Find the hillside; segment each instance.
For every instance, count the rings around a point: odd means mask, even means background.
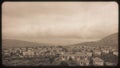
[[[108,36],[98,41],[94,42],[85,42],[71,45],[68,46],[72,46],[79,45],[77,46],[81,45],[94,46],[107,46],[118,47],[118,33],[114,33],[114,34]],[[43,46],[47,46],[51,44],[38,43],[34,42],[23,41],[19,40],[7,39],[3,39],[2,41],[2,45],[3,49],[5,46],[5,48],[14,47],[34,47]]]
[[[2,46],[3,48],[16,47],[35,47],[42,46],[46,46],[48,44],[39,43],[33,42],[23,41],[19,40],[7,39],[3,39],[2,42]]]
[[[99,44],[107,46],[118,47],[118,33],[114,33],[114,34],[108,36],[104,38],[99,41]]]
[[[74,45],[82,45],[95,46],[105,46],[118,47],[118,33],[113,33],[115,34],[112,34],[98,41],[94,42],[87,42],[76,44]]]

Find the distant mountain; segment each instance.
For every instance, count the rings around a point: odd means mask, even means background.
[[[98,41],[94,42],[85,42],[71,45],[67,45],[70,46],[72,46],[79,45],[77,46],[82,45],[95,46],[107,46],[118,47],[118,33],[117,33],[110,35]],[[7,39],[3,39],[2,42],[2,46],[3,48],[16,47],[32,47],[45,46],[49,46],[50,45],[51,47],[51,44],[38,43],[34,42],[23,41],[19,40]]]
[[[19,40],[7,39],[3,39],[2,42],[2,47],[4,48],[17,47],[35,47],[42,46],[46,46],[48,44],[39,43],[33,42],[23,41]]]
[[[115,34],[112,34],[98,41],[94,42],[87,42],[76,44],[74,45],[82,45],[95,46],[105,46],[118,47],[118,33],[113,33]]]

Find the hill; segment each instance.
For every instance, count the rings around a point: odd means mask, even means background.
[[[11,39],[3,39],[2,42],[2,47],[4,48],[17,47],[34,47],[43,46],[47,46],[47,44],[40,43],[32,42],[24,41]]]
[[[115,34],[112,34],[100,40],[99,43],[100,44],[104,46],[107,46],[118,47],[118,33],[113,33]]]
[[[98,41],[94,42],[85,42],[71,45],[68,46],[74,46],[79,45],[77,46],[81,45],[94,46],[108,46],[117,47],[118,49],[118,33],[113,33],[115,34],[112,34]],[[34,47],[45,46],[52,45],[50,44],[39,43],[33,42],[23,41],[19,40],[7,39],[3,39],[2,42],[2,46],[3,48],[16,47]]]
[[[105,46],[118,47],[118,33],[113,33],[115,34],[112,34],[98,41],[94,42],[87,42],[76,44],[74,45],[82,45],[95,46]]]

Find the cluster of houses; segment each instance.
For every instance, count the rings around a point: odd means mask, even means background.
[[[42,56],[42,57],[46,57],[47,55],[47,57],[59,55],[58,56],[57,58],[54,58],[57,65],[58,64],[59,66],[60,62],[62,62],[63,61],[69,64],[70,65],[71,65],[73,64],[69,62],[73,61],[71,62],[76,62],[77,65],[84,66],[95,65],[102,66],[106,64],[107,65],[115,65],[115,64],[110,62],[106,62],[102,59],[98,57],[101,56],[103,54],[107,54],[111,53],[116,56],[118,56],[118,49],[116,49],[109,47],[93,47],[85,46],[73,47],[75,46],[67,47],[69,46],[65,47],[60,46],[62,47],[50,46],[52,47],[47,46],[49,47],[35,47],[37,48],[32,47],[16,48],[3,49],[2,52],[3,58],[7,58],[5,57],[10,58],[10,57],[15,58],[33,58],[38,57],[38,58]]]
[[[3,49],[2,53],[4,57],[9,57],[10,56],[16,58],[29,58],[43,56],[49,56],[58,54],[62,54],[64,50],[62,48],[50,47],[43,47],[33,48],[31,47],[27,48],[23,47],[25,48],[15,48]]]
[[[116,63],[111,62],[107,62],[103,59],[101,57],[102,55],[106,55],[111,54],[117,57],[118,57],[118,49],[117,49],[110,47],[96,47],[82,46],[76,47],[72,46],[74,47],[67,47],[68,51],[67,49],[68,53],[67,51],[64,55],[61,55],[61,60],[64,61],[69,62],[70,59],[71,61],[71,59],[77,62],[78,65],[83,66],[93,65],[97,66],[110,65],[116,65],[117,61]]]

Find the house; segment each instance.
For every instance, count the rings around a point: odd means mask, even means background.
[[[96,66],[103,66],[104,64],[104,60],[100,59],[102,58],[95,57],[94,59],[93,57],[93,65]]]
[[[70,52],[66,52],[66,53],[60,56],[62,60],[69,60],[67,61],[72,60],[78,61],[77,60],[88,58],[87,57],[89,56],[87,54],[79,52],[74,53]]]
[[[5,49],[7,50],[3,50],[2,52],[3,56],[10,56],[10,54],[9,50]]]
[[[86,52],[86,53],[90,58],[92,56],[92,52]]]
[[[110,52],[108,49],[101,49],[102,53],[107,54]]]
[[[87,58],[87,60],[82,59],[79,61],[79,65],[82,66],[87,66],[91,63],[90,62]]]
[[[23,54],[24,57],[33,57],[34,56],[34,52],[31,50],[27,50],[29,51],[24,51]]]
[[[113,54],[114,55],[118,56],[118,51],[114,51]]]
[[[101,56],[101,51],[99,50],[94,50],[93,52],[93,56]]]

